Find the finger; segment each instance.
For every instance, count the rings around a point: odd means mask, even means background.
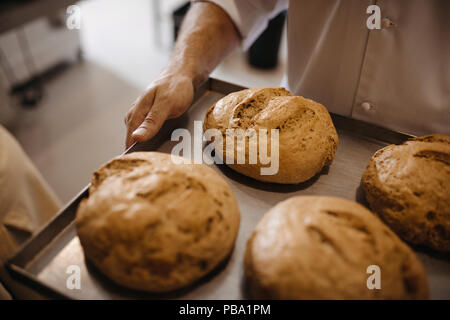
[[[132,131],[131,133],[128,129],[127,131],[127,135],[126,138],[125,149],[127,149],[135,142],[133,137],[132,136]]]
[[[135,141],[144,141],[148,140],[154,136],[160,129],[168,116],[168,109],[167,105],[161,104],[156,103],[151,109],[150,111],[138,128],[132,133],[132,138]]]
[[[127,117],[128,119],[127,126],[132,133],[142,123],[152,107],[154,102],[155,94],[156,89],[152,89],[146,93],[142,96],[138,98],[135,104],[131,109],[131,114]]]
[[[132,122],[134,111],[130,110],[130,114],[129,112],[126,119],[126,128],[127,126],[126,133],[126,149],[127,149],[135,142],[132,136],[133,131],[135,130],[137,126],[133,123]],[[135,121],[136,122],[138,122],[137,118]],[[139,122],[142,123],[142,122],[143,121]]]
[[[134,102],[131,106],[129,110],[126,114],[124,118],[124,124],[127,126],[131,119],[132,115],[134,112],[135,107],[137,103],[137,102],[138,101]]]
[[[144,120],[152,106],[154,100],[155,94],[155,90],[153,89],[149,91],[143,96],[139,97],[135,103],[132,106],[125,118],[125,122],[127,127],[126,148],[129,148],[135,141],[131,134],[140,126]]]

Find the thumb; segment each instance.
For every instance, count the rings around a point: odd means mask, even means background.
[[[161,103],[153,106],[144,120],[141,124],[132,134],[132,138],[136,141],[145,141],[150,139],[155,136],[162,126],[168,115],[168,110],[167,106],[162,106]]]

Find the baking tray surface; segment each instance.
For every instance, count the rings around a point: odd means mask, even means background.
[[[243,276],[243,259],[246,243],[257,223],[268,210],[279,202],[295,195],[322,195],[342,197],[364,203],[364,198],[360,185],[361,176],[369,160],[375,151],[391,143],[401,143],[411,136],[384,129],[370,124],[336,115],[332,115],[339,137],[339,143],[334,162],[319,174],[306,182],[296,185],[280,185],[260,182],[236,173],[224,165],[211,165],[230,184],[239,204],[241,215],[241,224],[235,247],[229,258],[210,274],[191,287],[168,294],[158,295],[130,290],[116,285],[99,273],[84,257],[73,222],[79,201],[88,195],[87,187],[83,190],[45,227],[24,245],[20,251],[6,264],[14,276],[46,296],[79,299],[133,299],[148,298],[152,299],[165,298],[192,299],[243,299],[247,298]],[[242,87],[211,78],[196,91],[193,105],[185,115],[177,119],[169,120],[155,138],[148,142],[134,145],[128,152],[157,150],[161,152],[170,153],[176,142],[170,141],[170,135],[174,128],[185,128],[192,132],[194,128],[193,120],[202,120],[208,108],[227,93],[243,89]],[[448,254],[438,254],[425,249],[415,249],[424,266],[428,276],[432,299],[450,299],[450,260]],[[69,266],[79,266],[81,283],[80,289],[67,289],[67,283]]]

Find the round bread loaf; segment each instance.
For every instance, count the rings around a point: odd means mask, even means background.
[[[362,178],[362,184],[366,198],[372,210],[376,212],[400,237],[413,244],[425,245],[440,251],[450,251],[450,137],[442,134],[433,134],[412,139],[400,145],[390,145],[376,152],[370,161]]]
[[[137,152],[113,159],[95,172],[89,191],[89,197],[81,202],[77,210],[76,223],[77,232],[87,258],[102,272],[117,283],[130,288],[155,292],[163,292],[178,289],[191,284],[209,272],[229,255],[233,247],[239,229],[240,217],[237,203],[229,186],[217,173],[205,165],[193,164],[174,164],[169,154],[153,152]]]
[[[279,129],[279,168],[277,174],[261,175],[261,167],[270,167],[270,164],[260,162],[261,147],[258,145],[258,158],[256,164],[250,164],[249,159],[249,140],[247,136],[245,147],[245,164],[238,164],[237,153],[239,146],[237,142],[234,146],[234,159],[233,164],[226,164],[231,168],[240,173],[258,180],[286,184],[296,184],[307,180],[319,173],[324,166],[331,164],[338,144],[338,137],[329,113],[324,106],[312,100],[297,96],[293,96],[290,92],[282,88],[253,88],[231,93],[213,105],[206,114],[204,124],[204,130],[211,129],[218,129],[222,133],[225,156],[226,152],[226,142],[227,129],[255,130],[259,138],[259,129],[268,129],[267,148],[270,154],[271,146],[271,129]]]
[[[250,296],[257,299],[422,299],[428,297],[428,287],[424,269],[412,250],[405,244],[371,212],[357,203],[340,198],[311,196],[291,198],[280,203],[267,212],[257,226],[247,244],[245,259],[245,270]],[[378,266],[380,270],[380,289],[368,289],[373,285],[378,285],[374,279],[368,279],[376,273],[368,266]]]

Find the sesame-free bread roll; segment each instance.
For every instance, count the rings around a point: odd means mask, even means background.
[[[413,251],[396,236],[376,215],[355,202],[339,198],[314,196],[301,196],[291,198],[278,204],[266,213],[258,224],[248,242],[245,257],[245,273],[251,298],[262,299],[423,299],[428,297],[428,286],[423,267]],[[368,266],[378,266],[380,271],[380,288],[369,289],[367,283],[374,284],[370,278],[374,271]]]
[[[279,129],[279,171],[273,175],[262,175],[259,168],[270,166],[262,163],[249,164],[248,146],[246,148],[246,159],[245,164],[237,164],[236,153],[233,164],[226,164],[231,168],[240,173],[258,180],[283,184],[296,184],[307,180],[320,172],[323,167],[332,163],[338,143],[338,137],[329,113],[324,106],[312,100],[298,96],[294,96],[288,91],[282,88],[253,88],[232,93],[221,99],[210,108],[205,116],[204,129],[219,129],[225,138],[227,129],[268,129],[270,137],[270,129]],[[266,149],[270,150],[270,138],[268,138],[269,145]],[[224,142],[224,154],[226,148]],[[237,142],[235,147],[237,151]]]
[[[382,219],[401,237],[410,243],[424,245],[440,251],[450,251],[450,137],[442,134],[434,134],[411,139],[400,145],[390,145],[377,151],[370,160],[362,178],[362,184],[366,198],[372,210],[379,214]]]
[[[78,208],[76,219],[76,229],[86,256],[100,271],[117,283],[130,288],[155,292],[163,292],[178,289],[193,283],[208,273],[229,255],[233,247],[238,231],[240,220],[240,215],[236,201],[229,186],[220,176],[207,166],[196,164],[174,164],[169,154],[153,152],[138,152],[116,158],[110,161],[95,172],[89,191],[89,197],[81,202]]]

